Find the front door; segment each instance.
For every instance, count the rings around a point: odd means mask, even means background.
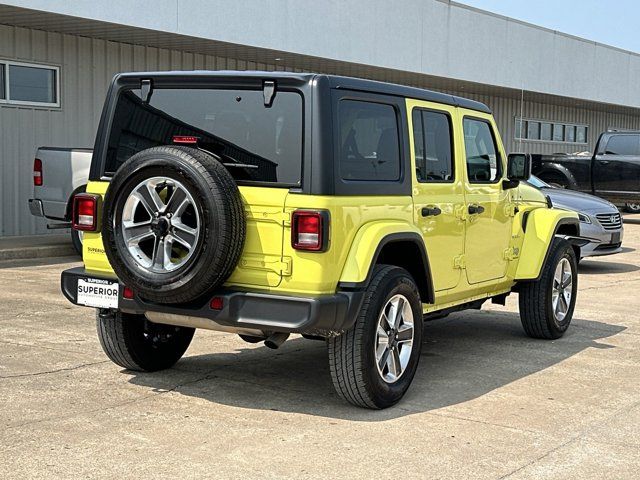
[[[593,181],[595,193],[605,197],[614,197],[619,194],[623,196],[637,196],[640,189],[640,135],[634,134],[621,134],[610,136],[605,146],[599,147],[593,163]]]
[[[461,172],[455,169],[455,152],[452,126],[457,114],[455,108],[415,101],[409,101],[408,106],[412,132],[414,219],[421,231],[428,253],[435,291],[443,291],[456,287],[460,281],[461,271],[456,265],[456,258],[461,257],[464,247],[464,223],[456,214],[463,207],[464,190]]]
[[[467,219],[465,241],[465,267],[468,283],[473,284],[504,278],[508,264],[507,250],[510,244],[512,223],[510,192],[501,188],[504,169],[504,153],[498,146],[495,133],[495,126],[490,119],[465,116],[462,121],[463,125],[466,173],[465,190],[464,194],[466,207],[464,213]]]

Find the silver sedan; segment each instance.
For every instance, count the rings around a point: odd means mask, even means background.
[[[581,236],[597,239],[600,243],[589,243],[581,248],[581,257],[608,255],[621,252],[624,228],[621,215],[617,207],[611,203],[598,197],[576,191],[552,187],[537,177],[531,176],[528,183],[537,188],[550,197],[554,207],[576,211],[580,220],[580,232]]]

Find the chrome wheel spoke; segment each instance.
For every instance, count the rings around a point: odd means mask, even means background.
[[[383,380],[388,383],[396,382],[402,376],[408,365],[413,347],[414,328],[413,323],[413,312],[407,298],[398,293],[388,300],[380,312],[376,333],[375,355],[378,372]]]
[[[413,326],[407,325],[405,325],[399,329],[397,333],[397,337],[396,337],[399,343],[407,342],[412,340],[413,338]]]
[[[388,358],[387,363],[388,372],[392,377],[397,378],[401,371],[400,360],[397,348],[394,348],[389,350]]]
[[[173,192],[166,206],[165,211],[169,213],[176,214],[179,212],[183,211],[184,207],[189,203],[186,192],[181,188],[176,187]]]
[[[143,183],[145,184],[140,185],[136,190],[138,197],[149,214],[152,215],[164,209],[164,203],[163,203],[155,189],[155,185],[151,185],[147,183]]]
[[[200,238],[201,216],[189,191],[177,180],[167,177],[158,176],[146,179],[133,188],[122,209],[122,220],[118,228],[133,260],[143,269],[150,272],[164,274],[175,270],[185,265],[196,251]]]
[[[391,351],[387,346],[382,352],[378,361],[378,366],[379,370],[383,370],[384,368],[387,364],[391,355]]]
[[[138,223],[128,222],[123,222],[123,228],[128,236],[128,240],[127,241],[128,245],[137,245],[141,241],[154,235],[151,229],[151,221],[146,221]]]
[[[177,241],[189,249],[193,248],[197,240],[198,230],[187,226],[180,222],[173,222],[172,224],[175,229],[173,232],[173,235]]]
[[[552,290],[552,307],[555,318],[559,321],[563,321],[570,310],[573,284],[573,274],[571,264],[567,258],[562,258],[556,267],[554,275]]]

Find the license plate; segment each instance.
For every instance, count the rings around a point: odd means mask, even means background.
[[[77,296],[77,304],[82,305],[99,308],[118,308],[119,284],[105,280],[88,278],[86,279],[78,279]]]
[[[616,232],[611,235],[611,244],[615,244],[620,243],[620,240],[621,236],[620,232]]]

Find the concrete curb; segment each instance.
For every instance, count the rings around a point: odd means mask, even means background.
[[[53,257],[77,256],[68,236],[50,235],[42,236],[20,237],[7,237],[0,239],[0,261],[44,258]]]

